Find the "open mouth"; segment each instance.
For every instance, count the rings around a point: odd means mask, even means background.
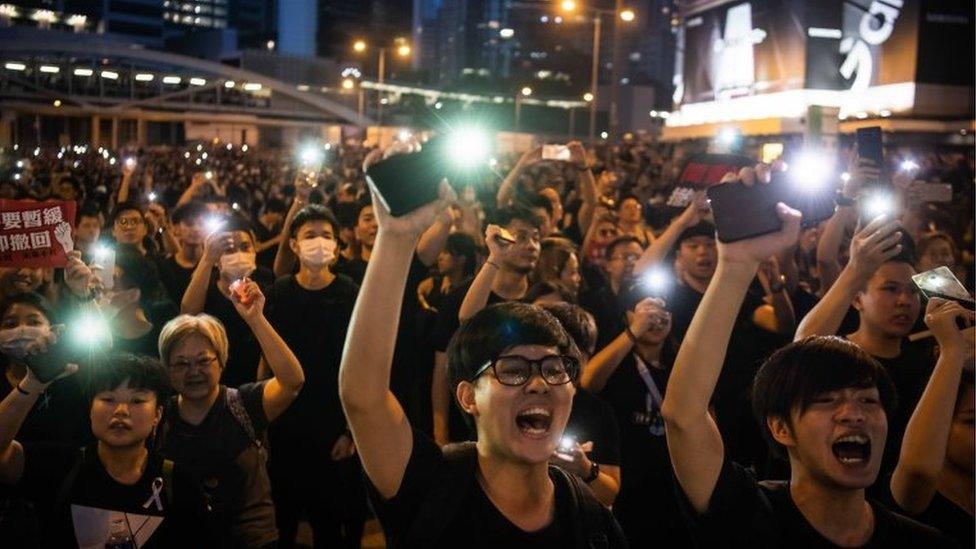
[[[832,444],[832,450],[835,456],[842,464],[849,465],[858,465],[865,464],[870,460],[871,454],[871,442],[869,438],[863,435],[847,435],[839,439]]]
[[[523,435],[532,438],[544,438],[548,433],[552,423],[552,415],[550,410],[539,406],[534,406],[520,411],[515,418],[516,424]]]
[[[122,421],[111,421],[108,427],[112,430],[121,430],[128,431],[132,428],[126,423]]]

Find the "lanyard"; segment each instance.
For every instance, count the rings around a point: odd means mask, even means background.
[[[662,396],[645,362],[635,352],[634,357],[637,370],[648,390],[646,397],[646,412],[653,418],[648,427],[652,435],[659,436],[664,434],[663,418],[660,417],[660,409],[663,402]]]

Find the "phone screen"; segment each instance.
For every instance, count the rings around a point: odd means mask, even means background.
[[[965,287],[955,276],[949,268],[944,265],[935,269],[914,275],[911,279],[927,298],[937,297],[959,302],[968,308],[973,309],[974,301]]]
[[[877,125],[872,127],[860,128],[856,130],[856,141],[858,156],[873,161],[879,169],[884,167],[884,160],[882,134],[881,128]]]

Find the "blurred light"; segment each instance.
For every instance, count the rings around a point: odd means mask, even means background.
[[[486,163],[490,149],[490,142],[488,134],[484,131],[473,127],[452,130],[449,137],[448,151],[452,161],[462,167],[471,167]]]
[[[409,45],[403,44],[397,47],[397,54],[402,57],[406,57],[410,55],[411,49]]]
[[[247,152],[249,148],[250,147],[246,144],[243,144],[241,147],[241,151],[243,152]]]
[[[642,277],[642,282],[645,288],[656,294],[660,294],[667,290],[670,283],[671,278],[663,268],[659,267],[652,267]]]
[[[117,161],[115,157],[111,157],[109,160],[109,164],[113,166],[115,165]]]
[[[211,215],[211,216],[206,217],[204,221],[205,229],[208,235],[212,234],[218,231],[225,226],[225,220],[218,216]]]
[[[892,196],[884,192],[880,192],[868,196],[864,201],[862,207],[864,213],[872,220],[883,215],[890,215],[894,213],[896,208],[896,202]]]
[[[625,9],[620,12],[620,18],[625,22],[633,22],[636,16],[634,11],[630,9]]]
[[[119,74],[117,72],[111,71],[107,71],[103,70],[100,74],[102,78],[104,78],[112,80],[116,80],[119,78]]]
[[[412,136],[411,132],[408,130],[402,130],[398,132],[398,139],[401,141],[405,141],[409,140]]]
[[[522,95],[527,97],[532,95],[533,91],[530,87],[526,86],[521,89],[521,93]]]
[[[202,159],[206,160],[209,156],[210,155],[206,152],[203,152],[201,156]]]
[[[37,9],[34,13],[31,18],[39,23],[43,25],[49,25],[52,23],[57,22],[57,17],[53,11],[49,10],[41,9]]]
[[[601,137],[601,139],[607,139],[609,135],[607,131],[602,131],[600,135]]]
[[[502,28],[499,32],[499,36],[502,38],[510,38],[514,36],[514,30],[510,28]]]
[[[7,62],[4,66],[7,70],[22,71],[26,70],[26,65],[22,63],[16,62]]]
[[[131,157],[127,157],[124,161],[126,167],[130,168],[135,167],[136,163],[137,163],[136,159]]]
[[[867,112],[862,112],[864,111],[856,113],[856,118],[861,119],[866,119],[868,116]]]
[[[75,343],[86,347],[90,347],[107,339],[110,335],[110,330],[107,322],[103,317],[94,315],[86,315],[74,323]]]
[[[309,91],[310,87],[308,85],[304,84],[301,84],[297,85],[297,90],[305,92]]]
[[[540,17],[540,22],[544,23],[548,23],[549,21],[549,17],[545,15],[544,15]]]
[[[233,204],[232,202],[232,209],[235,210],[240,210],[240,206],[238,202],[234,202]]]
[[[232,143],[228,143],[226,146],[226,149],[229,151],[233,150],[233,145]]]
[[[733,145],[738,138],[738,132],[733,128],[725,128],[721,130],[717,138],[718,143],[724,146],[729,147]]]
[[[229,80],[224,83],[224,87],[228,89],[234,88],[236,84],[233,80]]]
[[[63,102],[59,99],[55,99],[53,102],[54,107],[61,107],[62,103]]]
[[[190,154],[189,152],[185,152],[184,154],[184,158],[187,159],[189,159],[191,155]]]
[[[196,77],[190,79],[190,84],[196,86],[202,86],[206,85],[206,80],[202,78]]]
[[[48,65],[41,65],[38,70],[43,73],[56,74],[60,72],[60,68],[56,66]]]
[[[556,24],[560,24],[563,22],[563,18],[560,16],[555,16],[554,21]]]
[[[152,191],[150,191],[147,196],[150,201],[155,201],[158,197],[157,193]]]
[[[561,9],[568,12],[572,12],[576,10],[577,6],[576,2],[573,0],[563,0],[560,5]]]
[[[850,174],[847,172],[843,172],[840,174],[840,178],[844,183],[849,182],[851,178]]]
[[[658,114],[658,111],[654,110],[651,110],[649,113],[650,117],[655,118],[657,118]]]
[[[93,70],[88,68],[76,68],[72,73],[76,76],[92,76],[93,74]]]
[[[207,180],[211,180],[212,179],[214,174],[213,173],[213,172],[209,170],[207,171],[206,171],[204,175]]]
[[[892,113],[890,110],[885,109],[878,112],[881,117],[890,117]]]
[[[196,165],[199,166],[202,164],[202,160],[198,158],[195,162]]]
[[[268,50],[274,50],[275,46],[275,41],[273,40],[268,40],[266,44],[267,51]]]
[[[667,119],[670,118],[671,114],[670,112],[666,111],[660,111],[659,113],[659,117],[663,119]]]
[[[362,52],[366,50],[367,46],[367,44],[362,40],[358,40],[354,43],[353,47],[354,51],[358,52]]]
[[[833,166],[833,159],[819,151],[802,151],[794,161],[794,168],[791,174],[791,179],[798,184],[801,190],[813,192],[821,189],[830,180]]]
[[[900,170],[907,172],[912,172],[919,169],[920,166],[914,160],[908,159],[904,159],[900,164]]]
[[[350,78],[346,78],[345,80],[344,78],[341,84],[342,88],[346,90],[350,90],[354,88],[355,84],[354,80]]]
[[[24,163],[23,160],[18,160],[16,163],[16,167],[18,168],[22,168],[24,167]]]
[[[244,91],[260,91],[262,88],[262,84],[258,83],[245,83],[243,87]]]
[[[41,152],[39,147],[38,147],[34,149],[33,154],[36,157],[40,155],[40,151]]]
[[[181,77],[173,75],[163,77],[162,83],[171,85],[180,84],[182,80]]]
[[[583,96],[584,101],[589,102],[593,100],[594,96],[591,92],[586,92]]]
[[[202,150],[202,144],[198,144],[196,148],[196,149],[198,152]]]
[[[439,101],[434,104],[434,108],[440,110],[443,106],[442,102]]]
[[[12,18],[19,17],[20,14],[17,7],[13,5],[9,4],[0,4],[0,17],[8,18]]]
[[[20,173],[16,173],[13,175],[13,179],[16,180],[20,180],[22,176]]]
[[[76,32],[80,32],[84,28],[87,23],[87,16],[83,15],[76,14],[71,16],[66,20],[66,24],[73,27]]]
[[[154,80],[154,75],[149,73],[141,73],[135,75],[135,80],[142,82],[149,82]]]
[[[306,168],[315,168],[319,166],[324,158],[322,152],[317,146],[311,145],[306,145],[299,151],[299,157],[301,165]]]

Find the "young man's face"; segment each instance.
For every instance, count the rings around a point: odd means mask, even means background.
[[[642,206],[637,200],[631,197],[623,200],[620,205],[619,212],[619,216],[622,221],[629,223],[639,223],[642,219]]]
[[[75,232],[75,236],[76,240],[89,244],[93,243],[98,240],[100,233],[100,224],[97,217],[83,216],[79,220]]]
[[[537,227],[521,219],[512,219],[505,228],[516,238],[516,243],[511,245],[516,247],[515,253],[506,260],[506,266],[509,270],[524,274],[528,274],[534,269],[539,258],[541,248],[540,244],[541,232]]]
[[[180,221],[176,226],[178,239],[183,246],[196,246],[203,245],[207,235],[207,229],[204,215],[193,218],[186,218]]]
[[[206,398],[217,389],[221,373],[221,368],[216,352],[208,339],[198,333],[191,333],[182,338],[171,351],[167,368],[173,388],[185,398],[192,400],[201,400]]]
[[[115,218],[113,226],[113,236],[118,243],[139,245],[148,233],[147,225],[141,213],[136,210],[125,210]]]
[[[817,397],[802,414],[797,407],[791,414],[791,427],[778,420],[769,420],[769,425],[776,440],[787,448],[794,474],[804,475],[821,484],[841,489],[862,489],[874,484],[880,468],[886,441],[888,427],[886,414],[876,387],[860,389],[849,388],[828,392]]]
[[[605,268],[611,280],[618,284],[625,279],[633,276],[633,270],[644,249],[636,242],[627,242],[615,246],[605,266]]]
[[[910,333],[918,317],[921,307],[918,290],[911,278],[916,272],[910,264],[903,262],[887,262],[882,265],[869,280],[864,291],[858,293],[853,303],[860,314],[861,321],[886,337],[899,338],[906,336]]]
[[[114,448],[129,448],[142,445],[151,434],[161,415],[161,408],[153,391],[130,388],[127,380],[114,389],[101,391],[95,395],[91,403],[90,414],[92,432],[97,440]]]
[[[680,270],[695,279],[701,281],[709,281],[714,274],[717,263],[717,250],[714,238],[707,236],[693,236],[682,241],[678,247],[677,260]]]
[[[961,470],[972,474],[976,460],[976,450],[973,445],[976,441],[976,429],[974,429],[974,399],[976,395],[973,383],[967,383],[963,388],[958,402],[955,409],[950,429],[946,455],[946,461]]]
[[[378,225],[373,210],[372,206],[366,206],[360,210],[355,231],[356,237],[360,243],[368,248],[373,248],[378,230]]]
[[[462,382],[463,387],[459,387],[459,398],[474,417],[477,428],[479,440],[484,440],[492,452],[521,463],[536,464],[546,462],[555,450],[568,420],[575,391],[572,382],[561,385],[549,385],[534,368],[531,378],[523,385],[515,387],[501,384],[490,368],[473,383]],[[502,354],[506,356],[517,355],[533,361],[558,354],[557,348],[538,345],[519,345],[506,350]]]

